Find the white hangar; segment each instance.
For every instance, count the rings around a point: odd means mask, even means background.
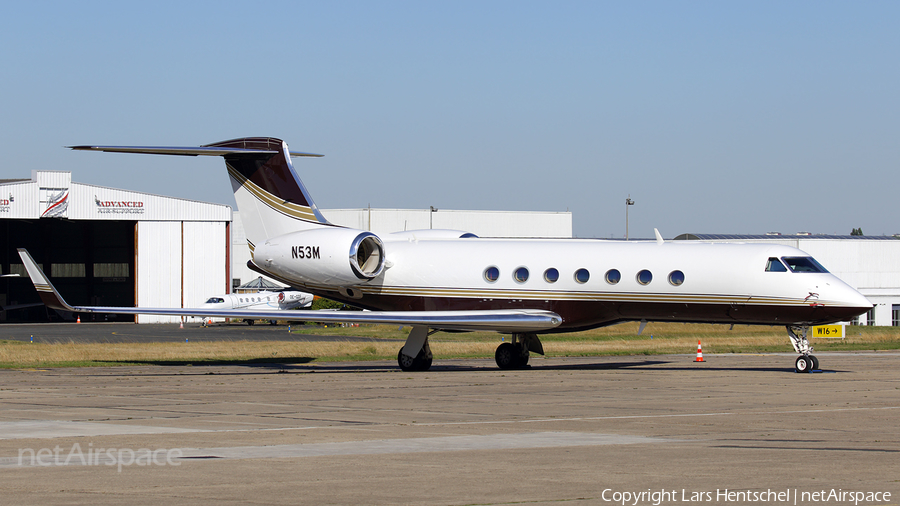
[[[231,207],[73,182],[69,171],[33,171],[31,179],[0,180],[0,234],[5,245],[0,250],[0,275],[19,273],[21,277],[0,277],[0,321],[43,321],[73,316],[57,314],[43,307],[23,268],[16,249],[26,247],[70,304],[80,305],[180,307],[199,305],[211,295],[230,292],[230,239]],[[175,317],[114,315],[81,315],[85,317],[144,323],[178,321]]]

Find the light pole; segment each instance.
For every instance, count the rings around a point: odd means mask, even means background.
[[[433,213],[439,210],[433,206],[430,206],[430,224],[429,228],[432,229],[433,229]]]
[[[626,197],[626,200],[626,233],[626,240],[630,239],[629,238],[628,212],[628,207],[634,205],[634,201],[630,198],[630,193],[627,199]]]

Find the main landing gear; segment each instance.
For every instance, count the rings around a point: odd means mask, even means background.
[[[424,326],[414,326],[411,331],[404,346],[398,351],[398,364],[401,370],[408,372],[413,371],[428,371],[432,365],[433,357],[428,341],[428,336],[435,332]],[[542,344],[536,334],[529,333],[525,334],[512,334],[511,341],[500,344],[495,353],[495,359],[498,366],[502,369],[519,369],[527,366],[531,351],[543,355]]]
[[[430,334],[428,327],[422,326],[414,326],[411,331],[404,346],[400,350],[398,354],[398,364],[401,370],[408,372],[413,371],[425,371],[429,370],[432,364],[433,358],[427,339]]]
[[[530,333],[528,334],[512,334],[511,338],[511,342],[505,342],[499,345],[495,353],[495,360],[498,366],[502,369],[518,369],[527,367],[531,351],[544,355],[542,345],[536,334]]]
[[[801,355],[795,360],[795,372],[800,373],[807,373],[819,369],[819,361],[814,355],[810,355],[813,349],[810,345],[807,337],[809,325],[802,325],[800,326],[786,326],[788,334],[795,351]]]

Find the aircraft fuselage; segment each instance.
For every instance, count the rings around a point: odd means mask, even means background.
[[[631,320],[779,325],[824,323],[849,320],[871,304],[860,294],[824,269],[820,272],[766,271],[769,259],[809,258],[808,254],[789,246],[761,244],[726,244],[555,239],[544,240],[463,238],[447,239],[417,239],[415,231],[381,236],[384,243],[385,267],[380,276],[355,283],[323,284],[318,263],[341,263],[346,257],[346,249],[326,243],[306,245],[320,255],[299,257],[294,252],[306,238],[303,231],[271,239],[256,248],[253,262],[262,270],[314,293],[370,310],[401,311],[491,310],[502,309],[545,309],[562,316],[562,325],[546,332],[581,330]]]

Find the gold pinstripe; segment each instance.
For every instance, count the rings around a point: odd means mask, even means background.
[[[756,297],[725,295],[697,294],[655,294],[596,292],[503,290],[505,289],[486,290],[447,288],[356,286],[365,295],[465,298],[584,301],[605,302],[625,302],[703,304],[735,304],[765,306],[808,306],[812,304],[839,305],[831,301],[809,301],[804,299],[783,297]],[[307,288],[315,290],[336,291],[337,287],[326,285],[305,284]]]

